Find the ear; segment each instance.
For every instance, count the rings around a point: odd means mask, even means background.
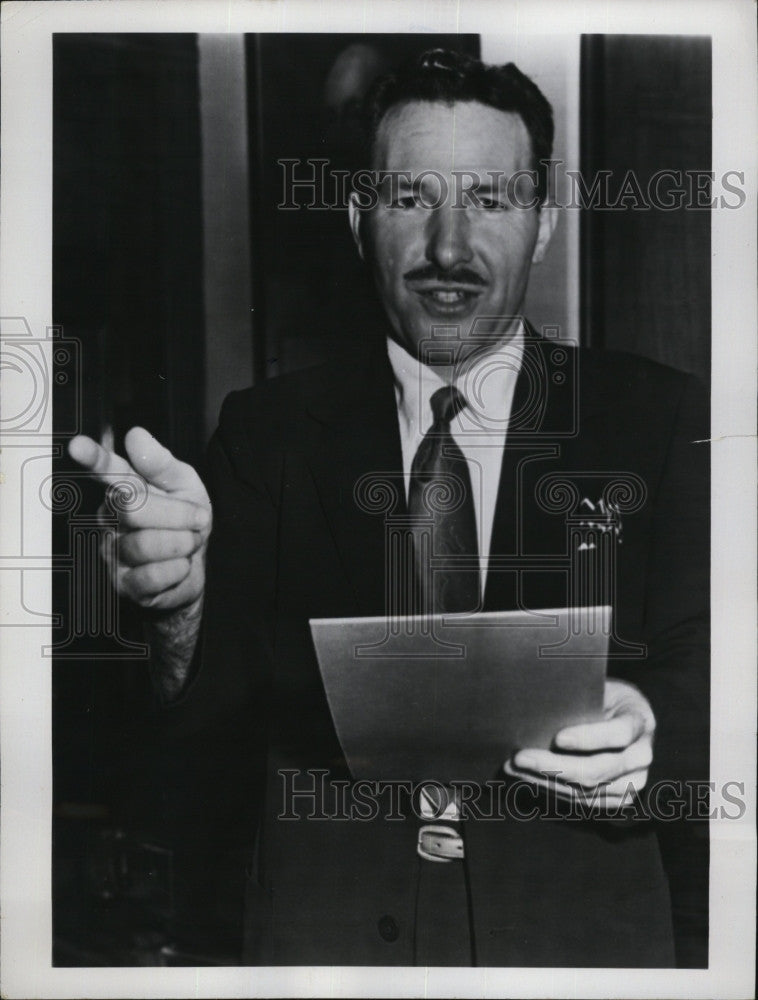
[[[537,238],[532,256],[532,263],[540,263],[543,259],[558,221],[558,206],[547,202],[541,207],[538,233]]]
[[[353,238],[359,253],[361,260],[365,260],[364,246],[361,233],[362,215],[358,195],[354,191],[350,193],[348,209],[349,217],[349,222]]]

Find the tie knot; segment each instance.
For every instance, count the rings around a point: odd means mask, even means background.
[[[467,401],[455,386],[451,385],[442,387],[434,392],[430,399],[430,403],[435,423],[448,423],[467,406]]]

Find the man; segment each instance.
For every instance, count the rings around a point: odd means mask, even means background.
[[[639,359],[592,355],[539,339],[520,316],[530,270],[546,251],[555,222],[542,163],[552,152],[552,112],[539,90],[513,66],[489,67],[456,53],[433,51],[374,89],[370,104],[371,153],[377,188],[351,197],[350,222],[358,250],[372,271],[387,322],[386,342],[362,342],[319,370],[288,376],[228,397],[209,454],[209,497],[198,477],[139,428],[126,435],[127,463],[84,437],[71,441],[70,454],[105,482],[134,468],[149,484],[144,502],[122,515],[118,548],[105,553],[117,587],[147,610],[155,654],[153,667],[166,732],[199,738],[221,726],[247,735],[246,759],[223,764],[246,774],[256,813],[256,852],[248,888],[245,961],[257,964],[660,966],[673,964],[670,899],[652,824],[620,813],[658,779],[674,782],[707,775],[707,482],[700,407],[690,378]],[[464,816],[461,802],[433,796],[420,820],[400,794],[373,814],[358,798],[336,735],[311,643],[308,619],[398,613],[400,580],[386,577],[385,516],[427,517],[425,485],[460,485],[463,498],[454,511],[434,514],[441,573],[432,573],[414,528],[412,611],[552,609],[611,595],[614,625],[603,721],[561,729],[550,751],[524,747],[506,761],[492,761],[494,783],[478,801],[479,813]],[[609,591],[590,584],[592,559],[612,539],[615,567]],[[360,483],[394,487],[392,510],[364,502]],[[562,818],[556,802],[575,804],[581,791],[594,802],[593,816]],[[420,840],[419,824],[428,815],[443,827],[442,843]],[[586,531],[575,551],[566,541],[567,517]],[[509,808],[489,821],[481,816],[505,798]]]

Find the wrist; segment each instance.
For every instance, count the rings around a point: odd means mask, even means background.
[[[161,702],[165,704],[177,699],[187,686],[198,640],[202,618],[203,594],[184,607],[166,611],[155,612],[145,617],[144,622],[145,634],[150,647],[150,673],[154,688]]]

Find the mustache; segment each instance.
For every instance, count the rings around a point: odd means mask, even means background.
[[[426,281],[447,284],[485,285],[484,279],[476,272],[464,266],[460,266],[450,270],[443,270],[432,264],[409,270],[403,275],[405,281]]]

